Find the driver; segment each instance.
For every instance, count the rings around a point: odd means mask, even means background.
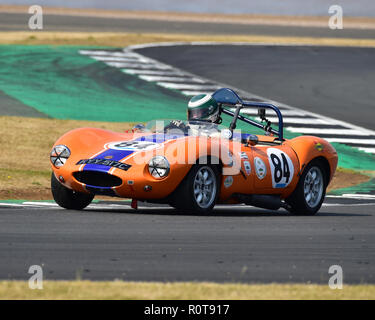
[[[182,120],[175,120],[170,122],[166,128],[165,126],[165,131],[173,130],[174,129],[178,129],[183,131],[192,130],[196,129],[199,130],[199,123],[195,124],[194,125],[194,121],[200,121],[215,124],[219,124],[223,121],[220,116],[220,108],[218,104],[210,94],[200,94],[191,98],[188,104],[187,116],[189,123],[187,126]]]

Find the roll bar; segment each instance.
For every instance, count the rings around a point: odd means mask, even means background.
[[[212,96],[220,106],[220,111],[223,113],[233,117],[232,121],[229,128],[232,132],[236,127],[236,123],[238,119],[247,123],[271,133],[278,135],[278,140],[283,141],[283,118],[281,113],[279,109],[274,105],[269,103],[261,102],[244,101],[231,89],[227,88],[223,88],[216,91]],[[252,120],[240,115],[240,111],[245,108],[270,109],[276,112],[279,121],[278,126],[278,131],[270,127],[269,124],[265,125]],[[235,112],[225,109],[221,106],[228,105],[236,107]]]

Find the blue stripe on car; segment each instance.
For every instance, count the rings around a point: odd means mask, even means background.
[[[135,151],[133,150],[122,150],[108,149],[103,152],[95,157],[94,159],[105,159],[105,157],[111,157],[110,160],[120,161],[122,159],[130,155]],[[88,164],[84,166],[83,170],[85,171],[92,170],[104,172],[108,172],[111,168],[110,166],[106,166],[95,164]]]
[[[105,159],[105,157],[110,157],[111,160],[119,161],[137,151],[142,151],[140,150],[126,150],[108,149],[93,158],[96,159]],[[143,141],[157,143],[162,143],[168,140],[175,139],[181,137],[181,135],[155,134],[144,136],[135,139],[135,141]],[[86,164],[83,169],[85,171],[91,170],[104,172],[108,172],[112,167],[95,164]]]
[[[153,134],[151,135],[143,136],[136,139],[134,140],[139,141],[147,141],[157,143],[162,143],[168,140],[176,139],[179,138],[184,137],[183,135],[179,135],[173,134],[175,135],[169,134]]]
[[[86,189],[92,193],[94,194],[101,195],[112,196],[116,196],[116,194],[114,190],[110,187],[101,187],[86,185]]]

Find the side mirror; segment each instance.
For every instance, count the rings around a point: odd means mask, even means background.
[[[246,138],[244,142],[245,142],[245,146],[247,147],[249,146],[253,146],[257,145],[259,141],[257,136],[252,134],[250,135]]]
[[[143,123],[140,123],[136,124],[133,128],[133,130],[144,130],[146,128],[144,124]]]
[[[258,109],[258,115],[263,121],[265,118],[266,114],[266,110],[265,108],[262,108]]]
[[[134,132],[144,132],[146,128],[145,125],[144,125],[141,123],[137,124],[132,128],[133,133]]]

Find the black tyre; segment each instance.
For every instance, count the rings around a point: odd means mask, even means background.
[[[177,209],[186,212],[205,214],[211,212],[215,205],[219,195],[220,185],[220,179],[219,166],[200,164],[196,164],[191,169],[172,196],[171,205]]]
[[[56,203],[60,206],[67,209],[81,210],[90,204],[94,197],[94,195],[76,192],[62,185],[55,176],[55,175],[52,171],[51,180],[51,189],[53,197]]]
[[[324,163],[320,159],[315,159],[307,165],[302,174],[294,192],[290,197],[285,200],[290,207],[289,210],[292,214],[299,215],[315,215],[320,208],[324,200],[328,179]]]

